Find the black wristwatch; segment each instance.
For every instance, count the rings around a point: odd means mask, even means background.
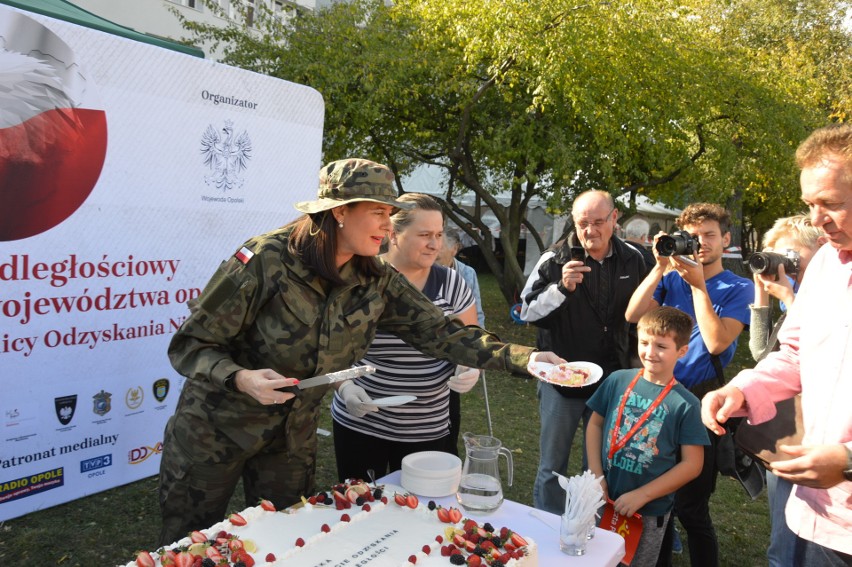
[[[238,392],[235,381],[235,372],[227,377],[224,381],[224,385],[225,389],[232,392]]]
[[[846,481],[852,481],[852,450],[846,445],[844,445],[847,453],[847,461],[845,470],[843,471],[843,475]]]

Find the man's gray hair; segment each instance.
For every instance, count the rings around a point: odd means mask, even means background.
[[[451,247],[459,247],[461,242],[459,232],[453,229],[447,229],[443,235],[446,246]]]
[[[648,237],[650,228],[649,224],[645,219],[637,218],[628,222],[625,228],[625,238],[630,239],[644,239]]]

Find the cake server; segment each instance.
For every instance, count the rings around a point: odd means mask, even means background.
[[[354,367],[340,371],[320,375],[300,381],[296,386],[300,389],[304,389],[317,386],[335,383],[351,379],[368,374],[374,373],[377,368],[367,365]]]

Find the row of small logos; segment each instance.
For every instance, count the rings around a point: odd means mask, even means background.
[[[0,504],[11,501],[32,496],[49,490],[65,486],[65,467],[57,467],[44,471],[13,479],[0,481]],[[114,464],[113,454],[107,454],[80,461],[80,475],[92,479],[105,475],[106,469]],[[162,454],[163,444],[159,442],[153,446],[142,446],[129,450],[127,464],[132,465],[137,465],[142,463],[152,456]]]
[[[71,423],[76,413],[78,402],[78,394],[54,397],[54,406],[56,417],[62,426],[66,426]],[[92,396],[92,411],[96,416],[104,417],[113,410],[113,393],[102,389]],[[135,411],[141,408],[146,397],[146,389],[142,386],[135,386],[128,389],[124,395],[124,403],[127,409]],[[168,379],[162,378],[154,381],[151,388],[154,399],[159,403],[165,402],[170,390],[170,383]],[[16,425],[23,419],[18,408],[6,409],[6,427]]]

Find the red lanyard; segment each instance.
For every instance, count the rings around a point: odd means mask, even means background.
[[[615,422],[612,429],[611,442],[608,455],[609,462],[613,460],[615,453],[624,447],[628,441],[647,420],[650,415],[659,405],[676,383],[674,377],[663,389],[652,403],[639,418],[629,431],[619,440],[617,439],[619,426],[622,419],[625,406],[630,394],[645,370],[640,370],[627,388],[620,403]]]

